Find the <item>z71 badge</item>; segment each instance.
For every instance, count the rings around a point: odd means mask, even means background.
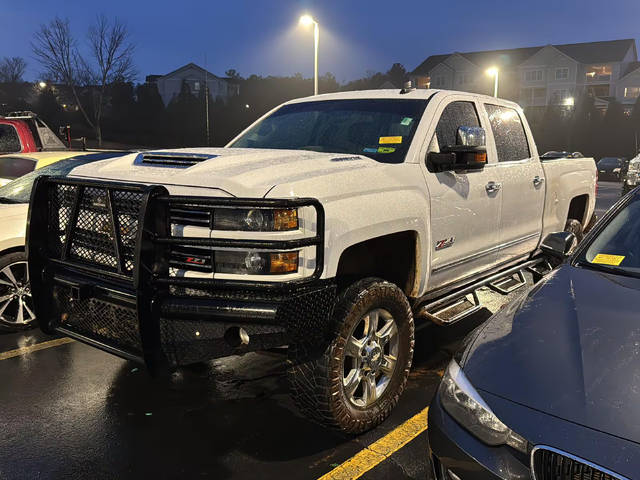
[[[455,237],[451,237],[442,240],[438,240],[435,244],[435,249],[436,251],[450,247],[455,243]]]

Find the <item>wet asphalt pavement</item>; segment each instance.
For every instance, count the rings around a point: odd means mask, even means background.
[[[52,340],[37,330],[0,335],[0,479],[117,478],[262,478],[315,479],[330,471],[428,406],[447,360],[461,338],[519,292],[505,298],[484,288],[480,296],[486,308],[457,325],[435,332],[439,349],[430,351],[419,348],[434,333],[428,328],[417,333],[414,365],[407,388],[392,416],[381,426],[359,437],[350,437],[324,429],[304,419],[296,410],[287,394],[284,354],[271,352],[221,359],[195,370],[185,370],[163,379],[153,379],[139,366],[76,342],[2,359],[1,353]],[[427,478],[427,438],[426,431],[363,475],[365,479],[392,478]],[[601,213],[618,199],[620,184],[600,182],[597,208]]]

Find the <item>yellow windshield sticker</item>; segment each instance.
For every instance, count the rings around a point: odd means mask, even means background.
[[[384,137],[380,137],[379,140],[379,144],[401,144],[402,142],[402,136],[386,136]]]
[[[624,260],[625,256],[606,254],[597,254],[592,261],[592,263],[608,265],[619,266],[623,260]]]
[[[379,153],[392,153],[396,151],[396,148],[392,147],[379,147],[377,151]]]

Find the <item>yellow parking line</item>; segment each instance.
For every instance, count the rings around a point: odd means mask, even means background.
[[[24,355],[30,353],[40,350],[46,349],[73,342],[74,340],[70,338],[62,338],[44,342],[43,342],[28,346],[0,353],[0,360],[4,360],[18,356]]]
[[[423,410],[405,422],[334,469],[321,477],[317,480],[355,480],[389,457],[416,437],[427,430],[427,421],[428,407]]]

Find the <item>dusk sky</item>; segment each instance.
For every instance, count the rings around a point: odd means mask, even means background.
[[[87,0],[32,0],[28,1],[0,0],[2,11],[0,18],[0,56],[23,56],[29,63],[27,78],[34,81],[40,77],[41,69],[32,57],[29,42],[40,24],[48,22],[55,16],[68,17],[78,39],[84,41],[87,28],[99,13],[118,17],[127,22],[136,48],[135,61],[140,82],[149,74],[165,74],[191,61],[204,66],[206,54],[208,70],[223,76],[226,69],[235,68],[242,75],[290,75],[298,72],[312,76],[312,31],[298,25],[297,20],[302,13],[310,12],[321,24],[320,49],[320,73],[332,72],[340,82],[362,77],[368,70],[383,71],[398,61],[410,71],[431,54],[591,41],[640,37],[640,0],[521,1],[503,0],[487,2],[465,0],[451,1],[278,0],[184,1],[111,0],[103,3]]]

